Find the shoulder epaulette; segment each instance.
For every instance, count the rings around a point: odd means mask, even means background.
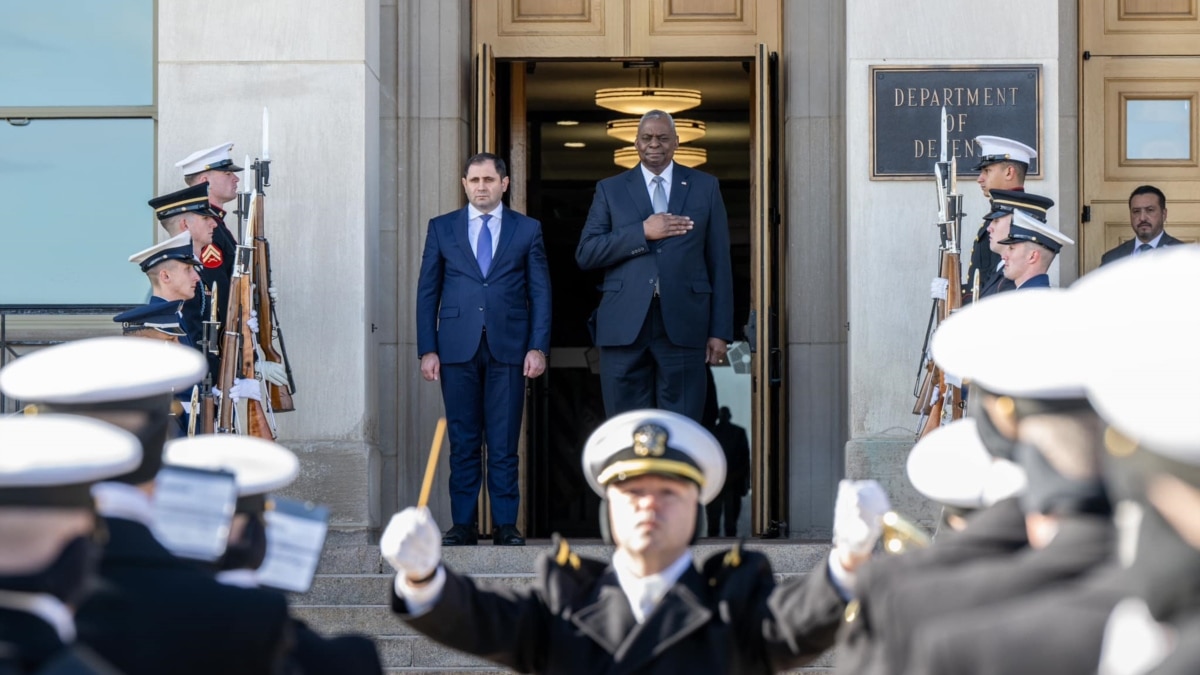
[[[571,550],[568,541],[564,538],[556,534],[554,537],[556,550],[554,556],[554,562],[561,567],[569,567],[575,570],[579,570],[581,566],[581,560],[578,555]]]

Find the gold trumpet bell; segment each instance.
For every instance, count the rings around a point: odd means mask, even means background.
[[[894,511],[889,511],[882,518],[882,533],[881,538],[884,550],[889,554],[897,555],[914,548],[924,548],[930,545],[931,537],[920,527]]]

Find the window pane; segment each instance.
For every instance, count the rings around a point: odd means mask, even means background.
[[[153,196],[154,148],[154,125],[151,119],[101,119],[97,120],[34,120],[24,127],[0,122],[0,203],[5,205],[0,212],[0,304],[118,304],[143,302],[147,296],[148,280],[127,257],[153,243],[156,224],[146,201]]]
[[[0,106],[74,106],[151,105],[153,81],[153,0],[55,0],[51,2],[4,2],[0,29]]]
[[[1126,159],[1137,160],[1176,159],[1191,159],[1191,100],[1126,100]]]

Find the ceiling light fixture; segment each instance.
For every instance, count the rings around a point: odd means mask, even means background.
[[[635,142],[640,122],[640,119],[620,119],[607,122],[607,135],[629,143]],[[704,137],[706,133],[706,125],[703,121],[674,118],[676,130],[680,143],[687,143]]]
[[[571,148],[583,148],[587,145],[583,142],[573,141],[571,142],[564,142],[564,147]]]
[[[705,163],[707,159],[706,149],[702,148],[681,146],[674,152],[674,161],[681,165],[688,167],[695,167]],[[614,150],[614,164],[627,169],[637,166],[640,160],[636,147],[630,146]]]
[[[652,110],[660,110],[672,114],[699,106],[702,101],[701,91],[695,89],[669,88],[664,86],[662,70],[661,66],[640,69],[638,86],[597,89],[595,96],[595,102],[598,106],[626,114],[640,116]]]
[[[561,126],[576,126],[580,124],[578,120],[560,120],[556,122],[556,125]]]

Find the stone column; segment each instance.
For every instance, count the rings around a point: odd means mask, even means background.
[[[439,2],[410,2],[406,0],[382,0],[383,79],[381,117],[383,166],[379,177],[382,197],[380,292],[377,305],[380,343],[379,378],[381,452],[383,456],[383,515],[416,502],[437,418],[443,414],[440,385],[422,381],[416,352],[415,299],[418,274],[428,222],[432,217],[461,207],[466,201],[459,181],[462,164],[469,155],[469,115],[471,71],[470,3],[466,0]],[[449,447],[446,443],[429,505],[439,523],[450,523],[449,500],[446,488]]]
[[[807,3],[785,3],[782,65],[786,183],[787,272],[788,412],[790,534],[795,537],[824,538],[830,534],[834,493],[842,471],[842,450],[847,437],[845,293],[846,265],[844,158],[845,136],[845,0],[815,0]]]
[[[899,510],[918,519],[932,519],[937,512],[910,488],[903,465],[914,440],[917,417],[911,414],[913,383],[930,306],[929,283],[935,272],[935,215],[928,181],[870,181],[870,97],[869,68],[873,65],[950,65],[1039,64],[1042,68],[1042,178],[1026,182],[1029,191],[1047,195],[1060,203],[1059,3],[1019,0],[1002,4],[961,3],[948,0],[900,5],[882,0],[846,0],[848,23],[846,34],[846,133],[847,261],[848,267],[850,440],[846,446],[846,476],[881,479]],[[987,203],[976,185],[960,181],[960,191],[965,195],[963,237],[972,237]],[[972,136],[990,133],[987,129],[966,128]],[[1056,214],[1069,222],[1073,215],[1065,211]],[[1052,282],[1058,283],[1057,267],[1051,269]]]
[[[158,185],[160,192],[184,186],[175,162],[198,149],[233,140],[235,159],[260,157],[262,108],[270,108],[271,187],[267,188],[267,221],[275,286],[279,289],[278,316],[297,384],[296,411],[277,416],[281,442],[296,452],[301,461],[301,477],[288,493],[331,506],[332,528],[362,534],[378,522],[378,453],[376,431],[376,348],[371,331],[378,245],[378,182],[379,113],[378,0],[272,0],[248,4],[237,0],[209,0],[205,3],[163,2],[158,7]]]

